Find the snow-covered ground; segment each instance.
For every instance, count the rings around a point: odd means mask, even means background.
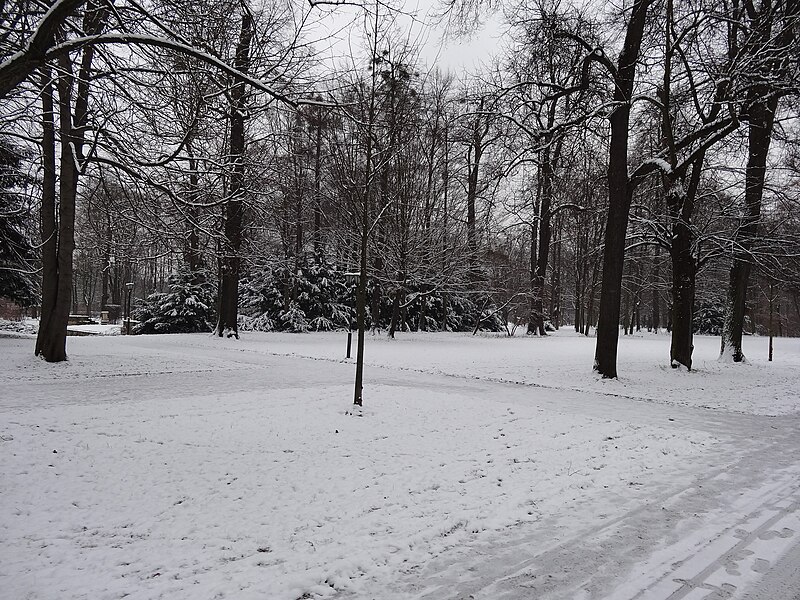
[[[796,552],[800,529],[800,339],[776,339],[775,362],[766,363],[766,339],[747,338],[748,365],[718,364],[718,338],[696,338],[696,370],[689,373],[668,368],[668,336],[643,335],[621,339],[619,381],[599,381],[590,370],[595,341],[563,331],[544,339],[442,334],[400,334],[395,341],[369,336],[363,412],[351,411],[353,361],[344,359],[346,334],[247,334],[237,341],[201,335],[69,338],[69,363],[49,365],[32,357],[33,338],[0,336],[0,591],[6,599],[205,598],[282,599],[315,598],[742,598],[751,585],[770,585],[771,566]]]
[[[98,335],[120,335],[122,327],[122,324],[93,324],[89,325],[73,325],[68,327],[69,331],[77,332],[85,334]]]

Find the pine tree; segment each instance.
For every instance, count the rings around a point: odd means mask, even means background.
[[[215,290],[205,277],[195,272],[184,270],[170,278],[169,291],[165,293],[158,292],[139,302],[132,315],[140,322],[131,329],[134,334],[185,333],[208,332],[213,330],[215,319],[214,302]]]
[[[21,191],[31,182],[21,168],[22,155],[8,141],[0,138],[0,297],[7,298],[22,306],[31,306],[37,302],[37,287],[32,276],[35,271],[33,264],[36,258],[36,251],[30,237],[27,225],[29,208]]]

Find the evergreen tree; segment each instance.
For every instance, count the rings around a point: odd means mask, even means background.
[[[21,169],[22,155],[7,140],[0,138],[0,297],[7,298],[22,306],[29,306],[37,303],[37,287],[32,276],[35,271],[33,264],[36,258],[36,251],[30,237],[27,225],[30,211],[22,191],[30,182],[29,178]]]
[[[158,292],[139,302],[132,315],[140,322],[131,329],[133,334],[184,333],[209,332],[214,329],[215,315],[214,304],[215,290],[203,274],[184,270],[170,278],[169,291],[165,293]]]

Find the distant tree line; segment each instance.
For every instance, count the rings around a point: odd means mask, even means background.
[[[691,369],[694,333],[721,335],[723,357],[744,361],[744,333],[797,334],[800,327],[800,254],[798,128],[800,4],[797,0],[634,0],[583,8],[552,0],[506,4],[507,49],[482,71],[457,77],[422,63],[383,3],[365,4],[363,49],[336,66],[321,60],[299,33],[326,8],[279,3],[158,0],[152,3],[62,0],[40,3],[8,2],[0,23],[0,62],[2,197],[1,295],[42,309],[36,352],[51,362],[66,359],[66,321],[71,310],[95,313],[122,305],[125,283],[133,282],[138,332],[206,331],[237,338],[240,329],[299,331],[384,329],[390,337],[404,331],[509,331],[522,323],[533,336],[566,326],[597,338],[594,368],[604,377],[616,377],[618,336],[644,329],[671,334],[670,364]],[[457,2],[450,13],[466,26],[483,5]]]

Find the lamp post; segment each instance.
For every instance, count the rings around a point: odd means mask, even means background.
[[[125,329],[126,335],[130,335],[130,324],[131,302],[131,297],[134,286],[133,281],[125,283],[126,293],[125,311],[126,317],[126,322]]]

